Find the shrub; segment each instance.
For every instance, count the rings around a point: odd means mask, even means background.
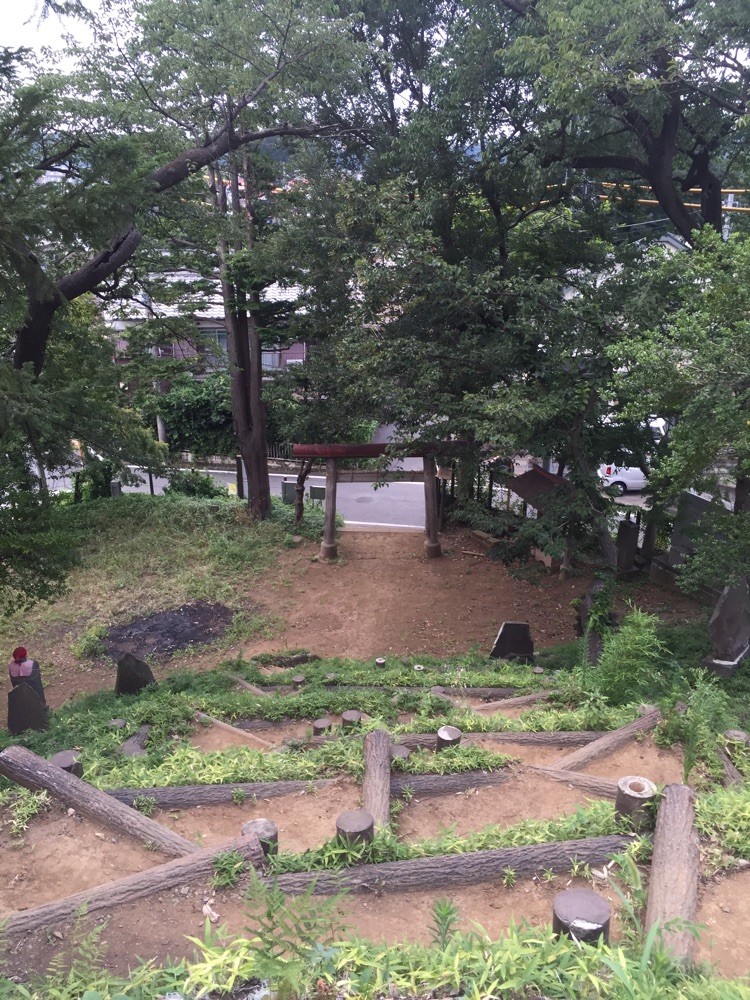
[[[226,488],[217,485],[209,474],[202,473],[194,469],[189,470],[176,470],[169,474],[169,486],[164,489],[164,494],[177,494],[194,497],[211,498],[227,496],[228,492]]]
[[[667,648],[657,635],[658,618],[634,607],[625,618],[620,628],[606,635],[603,650],[595,674],[597,687],[613,706],[635,701],[654,688],[654,676]]]

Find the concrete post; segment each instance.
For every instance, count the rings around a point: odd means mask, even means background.
[[[320,558],[324,560],[333,560],[337,559],[336,528],[336,500],[337,478],[337,462],[335,458],[326,458],[326,487],[324,533],[323,539],[320,550]]]
[[[426,539],[424,544],[426,557],[430,558],[441,557],[442,551],[439,539],[438,522],[436,466],[434,458],[430,456],[424,456],[423,460],[424,472],[425,512],[425,529]]]

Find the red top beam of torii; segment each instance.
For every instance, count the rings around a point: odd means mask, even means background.
[[[369,458],[380,457],[388,453],[389,444],[353,444],[292,444],[292,455],[296,458]],[[413,457],[420,457],[434,455],[447,455],[466,446],[467,442],[463,440],[452,440],[443,442],[435,442],[413,443],[404,454]]]

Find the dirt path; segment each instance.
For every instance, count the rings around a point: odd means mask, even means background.
[[[525,570],[521,579],[501,564],[485,558],[483,545],[467,530],[454,530],[443,535],[444,558],[435,560],[424,559],[422,534],[347,532],[341,534],[338,563],[318,563],[315,542],[280,552],[276,566],[240,596],[242,603],[278,617],[284,622],[273,640],[249,640],[229,647],[217,641],[210,650],[174,656],[155,670],[157,678],[177,668],[208,669],[231,657],[302,647],[320,655],[365,658],[391,654],[429,654],[452,657],[476,646],[488,652],[501,621],[528,621],[537,649],[575,639],[575,610],[570,603],[587,589],[591,577],[581,574],[564,581],[557,575]],[[71,631],[53,628],[30,649],[42,665],[50,704],[54,709],[77,694],[111,687],[115,681],[112,661],[89,663],[76,660],[70,652]],[[660,590],[644,580],[634,588],[636,604],[669,620],[689,620],[705,614],[705,609],[685,597]],[[4,704],[0,724],[4,724]]]

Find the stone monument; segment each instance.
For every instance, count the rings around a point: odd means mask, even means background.
[[[720,677],[727,678],[733,675],[750,651],[750,593],[746,579],[740,585],[724,589],[709,622],[709,630],[712,648],[712,655],[703,661],[706,667]]]

